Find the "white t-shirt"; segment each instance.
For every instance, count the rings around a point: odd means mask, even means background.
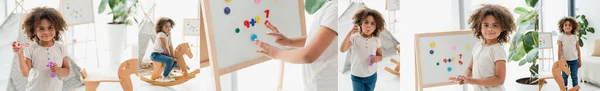
[[[370,59],[370,55],[376,55],[377,48],[381,48],[381,40],[377,37],[366,38],[361,36],[359,33],[354,33],[356,34],[352,34],[350,38],[350,42],[352,43],[352,46],[350,47],[352,52],[351,57],[351,72],[354,76],[363,77],[367,77],[373,75],[376,71],[377,73],[377,63],[375,63],[370,66],[369,67]]]
[[[304,78],[305,88],[306,91],[337,91],[337,85],[338,87],[337,78],[337,74],[336,70],[338,66],[337,65],[337,53],[338,49],[337,44],[337,36],[331,42],[325,51],[313,63],[309,64],[305,64],[303,68],[304,74],[303,73]],[[321,26],[327,27],[336,32],[337,32],[338,28],[337,7],[337,0],[333,0],[329,1],[326,1],[316,14],[315,21],[311,24],[313,24],[309,29],[305,45],[306,47],[314,39],[315,35]]]
[[[63,58],[67,57],[67,51],[66,46],[58,43],[56,43],[50,47],[43,47],[37,44],[33,44],[32,46],[28,47],[23,47],[24,49],[23,53],[25,58],[31,60],[32,67],[27,78],[28,82],[26,86],[26,91],[62,91],[63,83],[62,79],[57,74],[55,78],[50,77],[51,72],[49,67],[45,66],[50,62],[53,62],[57,64],[57,67],[62,67],[63,62]]]
[[[499,60],[506,60],[506,55],[507,55],[502,45],[498,43],[488,46],[482,46],[482,42],[478,42],[474,47],[472,52],[473,56],[473,67],[472,71],[473,75],[472,77],[481,79],[482,78],[488,78],[494,76],[496,72],[495,67],[495,62]],[[473,86],[475,91],[505,91],[504,87],[503,85],[493,86],[481,86],[475,85]]]
[[[171,44],[171,40],[170,36],[168,36],[163,32],[159,32],[157,35],[156,39],[154,43],[154,52],[163,53],[165,53],[165,50],[170,51],[169,46]],[[161,38],[165,38],[165,43],[166,41],[165,45],[168,47],[164,47],[168,49],[163,49],[160,39]]]
[[[577,36],[573,35],[568,35],[560,34],[558,38],[558,41],[562,41],[562,54],[561,52],[563,58],[568,61],[572,61],[578,59],[578,57],[577,53],[578,53],[576,49],[577,45],[575,44],[579,41],[578,40]]]

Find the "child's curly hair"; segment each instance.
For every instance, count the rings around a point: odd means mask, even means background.
[[[484,17],[490,15],[494,17],[502,28],[502,31],[498,37],[498,42],[502,44],[508,42],[509,38],[510,38],[509,34],[511,34],[516,28],[513,17],[509,10],[506,8],[502,6],[494,4],[483,4],[481,8],[476,9],[474,13],[469,17],[468,23],[472,25],[470,27],[477,39],[483,39],[482,29],[481,25],[482,25]]]
[[[576,21],[577,20],[571,17],[565,17],[563,18],[558,22],[559,30],[561,33],[565,33],[563,29],[565,21],[566,22],[570,22],[572,27],[571,34],[575,34],[577,31],[578,29],[579,31],[579,23]]]
[[[54,28],[56,34],[53,39],[55,41],[60,41],[61,39],[61,33],[67,29],[67,25],[65,21],[59,12],[57,12],[54,8],[44,7],[35,7],[30,13],[26,14],[26,18],[24,20],[22,25],[22,29],[26,32],[25,33],[29,40],[37,42],[39,42],[40,39],[35,35],[35,31],[36,27],[40,25],[41,21],[41,20],[46,19],[52,24],[50,25],[55,27]]]
[[[367,16],[371,16],[375,19],[376,27],[374,31],[371,35],[377,37],[378,37],[379,33],[385,29],[385,21],[380,13],[376,10],[365,7],[361,9],[356,13],[354,14],[353,18],[353,22],[355,25],[359,25],[364,21],[365,21]],[[359,30],[362,31],[362,29]]]
[[[171,25],[170,27],[172,28],[175,24],[175,23],[172,19],[165,17],[160,17],[157,22],[155,28],[155,32],[158,33],[162,32],[163,31],[162,28],[166,23],[170,23]]]

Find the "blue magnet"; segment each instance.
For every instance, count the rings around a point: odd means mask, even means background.
[[[226,15],[229,15],[231,11],[229,7],[225,7],[224,12]]]
[[[449,66],[447,69],[448,72],[451,72],[452,70],[451,66],[450,68]]]
[[[251,37],[251,41],[253,42],[257,39],[257,35],[256,34],[252,34]]]
[[[254,26],[257,21],[255,19],[251,19],[250,23],[252,27],[253,26]]]
[[[429,53],[432,54],[435,52],[432,50],[430,50]]]

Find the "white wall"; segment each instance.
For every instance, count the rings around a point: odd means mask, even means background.
[[[594,40],[600,38],[600,34],[598,30],[599,27],[600,29],[600,12],[598,12],[599,7],[598,4],[600,4],[600,0],[577,0],[575,1],[576,9],[576,15],[579,14],[585,14],[589,22],[589,26],[596,28],[596,33],[592,34],[588,34],[586,37],[589,39],[585,40],[584,41],[584,47],[581,48],[581,55],[584,56],[589,56],[593,52]]]

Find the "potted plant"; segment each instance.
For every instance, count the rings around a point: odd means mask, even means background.
[[[99,6],[98,7],[98,13],[100,14],[106,11],[108,12],[107,14],[112,16],[112,21],[108,23],[107,22],[106,33],[107,43],[108,47],[107,50],[109,54],[109,57],[108,57],[110,61],[105,66],[113,68],[119,68],[116,66],[118,66],[121,55],[122,50],[124,49],[126,40],[127,26],[131,24],[131,19],[134,17],[129,17],[135,15],[136,7],[137,0],[102,0]],[[107,6],[110,11],[105,10]]]
[[[581,29],[577,32],[578,40],[578,41],[580,45],[578,46],[583,47],[584,45],[584,44],[583,40],[587,40],[587,38],[583,36],[586,35],[589,33],[595,33],[595,29],[592,27],[588,26],[588,21],[585,15],[578,15],[575,17],[578,21],[579,25],[579,29]]]
[[[509,52],[509,62],[513,61],[518,62],[519,66],[522,66],[528,63],[532,63],[529,68],[530,76],[522,78],[516,80],[517,84],[517,89],[520,91],[536,91],[538,82],[533,82],[538,79],[538,71],[539,64],[536,63],[536,59],[540,56],[538,56],[539,50],[538,51],[539,43],[538,39],[539,29],[539,13],[540,9],[538,4],[538,0],[525,0],[525,1],[529,7],[518,7],[514,9],[514,12],[520,15],[517,21],[518,28],[513,37],[511,41]]]

